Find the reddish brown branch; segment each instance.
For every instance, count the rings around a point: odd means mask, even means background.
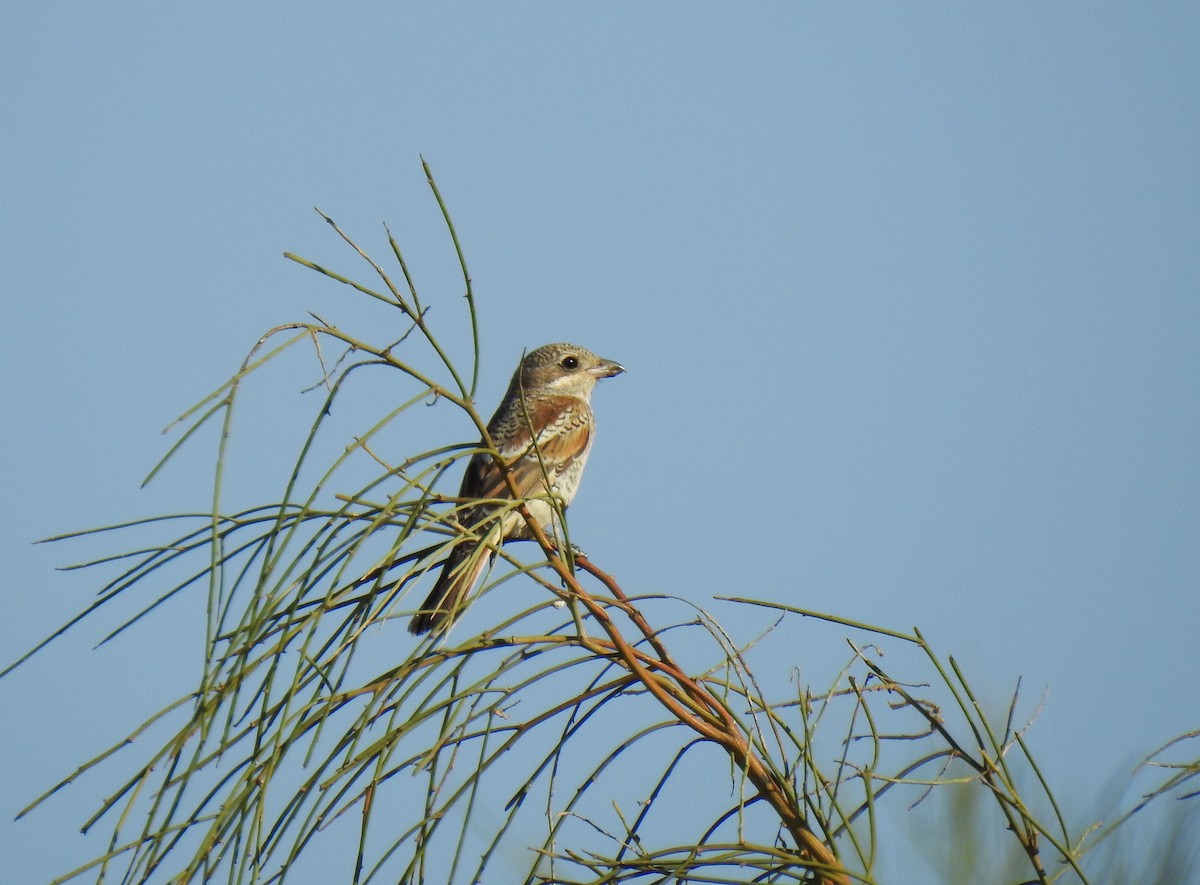
[[[659,659],[653,662],[631,645],[611,618],[607,609],[581,586],[572,568],[555,555],[555,547],[536,520],[526,518],[533,536],[545,551],[556,574],[563,582],[569,595],[579,600],[607,633],[617,658],[669,712],[704,738],[723,748],[775,812],[796,843],[799,858],[820,874],[821,885],[850,885],[850,878],[831,849],[811,828],[784,780],[776,774],[752,748],[748,737],[726,706],[700,683],[690,677],[674,661],[645,619],[620,588],[615,579],[581,556],[575,559],[580,568],[597,578],[613,596],[619,609],[629,618],[637,630],[652,646]]]

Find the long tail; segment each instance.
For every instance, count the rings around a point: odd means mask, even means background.
[[[448,629],[465,610],[469,602],[469,595],[494,555],[475,544],[458,544],[448,557],[432,590],[409,624],[409,632],[415,635],[421,635],[431,631]]]

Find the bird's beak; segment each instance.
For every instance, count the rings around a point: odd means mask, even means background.
[[[598,379],[613,377],[626,371],[624,367],[614,361],[605,359],[601,359],[598,365],[588,370],[589,373]]]

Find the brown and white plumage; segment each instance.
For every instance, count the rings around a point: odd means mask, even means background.
[[[507,467],[519,499],[524,499],[531,516],[549,526],[555,513],[549,495],[560,498],[565,506],[574,499],[594,438],[594,418],[589,401],[597,380],[623,373],[623,367],[576,345],[561,343],[542,346],[524,356],[500,405],[488,425],[488,433]],[[480,451],[470,458],[462,485],[459,498],[492,501],[463,508],[459,522],[474,531],[481,540],[462,540],[453,547],[431,592],[410,623],[409,631],[416,635],[450,627],[465,608],[471,592],[494,555],[488,548],[508,540],[529,538],[528,527],[516,511],[501,514],[504,505],[493,502],[514,500],[503,473],[490,453]]]

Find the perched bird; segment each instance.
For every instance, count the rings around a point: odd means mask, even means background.
[[[540,347],[524,355],[496,412],[488,424],[488,433],[507,466],[519,497],[525,499],[531,516],[549,527],[555,515],[550,495],[560,498],[564,507],[574,499],[594,438],[594,417],[588,400],[598,380],[625,372],[621,365],[573,344],[557,343]],[[487,548],[509,540],[528,539],[530,535],[522,516],[513,509],[501,515],[503,504],[482,503],[462,509],[459,521],[479,535],[480,541],[462,540],[453,547],[430,594],[410,622],[409,631],[417,635],[449,628],[466,607],[470,593],[495,554]],[[514,500],[492,454],[477,451],[469,461],[459,495],[463,499]]]

